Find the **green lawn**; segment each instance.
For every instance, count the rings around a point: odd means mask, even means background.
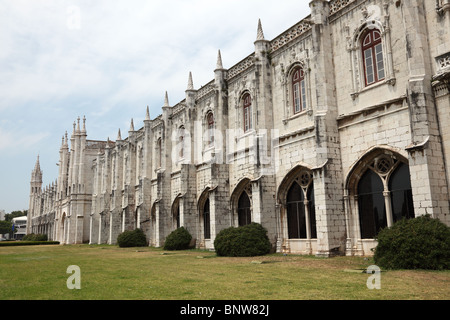
[[[262,257],[240,258],[217,257],[213,252],[194,250],[170,252],[148,247],[142,248],[120,248],[116,246],[82,245],[49,245],[44,246],[0,247],[0,300],[29,300],[88,300],[92,299],[109,300],[113,299],[128,300],[307,300],[311,299],[318,300],[400,300],[410,299],[417,300],[446,300],[450,298],[450,271],[389,271],[381,273],[381,289],[369,290],[366,285],[369,275],[358,271],[374,264],[372,260],[359,257],[339,257],[327,259],[304,256],[275,254]],[[81,290],[68,290],[66,283],[71,274],[65,273],[69,265],[78,265],[81,271]]]

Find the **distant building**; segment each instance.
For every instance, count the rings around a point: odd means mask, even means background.
[[[17,217],[12,219],[12,221],[14,228],[15,232],[13,234],[13,239],[20,240],[27,234],[26,230],[27,224],[27,216],[20,216],[22,217]]]
[[[127,229],[142,228],[151,246],[162,247],[166,237],[179,226],[183,226],[191,233],[198,248],[213,249],[216,235],[225,228],[256,222],[266,228],[274,249],[278,252],[313,254],[318,256],[345,255],[371,255],[379,231],[399,220],[428,214],[450,225],[449,199],[450,158],[450,0],[414,0],[408,1],[376,0],[313,0],[309,2],[312,13],[272,40],[266,40],[259,22],[253,52],[229,68],[223,68],[220,50],[211,81],[195,90],[190,73],[184,100],[170,106],[167,92],[161,114],[151,120],[148,110],[142,127],[136,129],[132,120],[126,139],[119,131],[116,141],[87,140],[85,120],[74,122],[72,136],[62,136],[58,180],[42,190],[42,174],[38,160],[32,174],[29,211],[28,232],[47,233],[49,238],[64,243],[116,243],[118,234]]]
[[[0,210],[0,221],[6,220],[5,219],[6,212],[4,210]]]

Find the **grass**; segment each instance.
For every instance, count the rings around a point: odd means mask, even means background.
[[[358,257],[337,257],[328,259],[305,256],[273,254],[261,257],[237,258],[218,257],[212,252],[196,250],[176,251],[170,252],[155,248],[120,248],[116,246],[98,245],[77,245],[65,246],[58,246],[0,247],[0,300],[195,300],[383,300],[446,300],[450,298],[450,271],[415,271],[405,270],[381,272],[381,290],[369,290],[366,285],[369,275],[360,271],[374,263],[369,259]],[[70,275],[66,271],[69,265],[78,265],[81,271],[81,290],[69,290],[65,284]]]

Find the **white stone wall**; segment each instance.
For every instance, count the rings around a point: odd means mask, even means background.
[[[312,0],[311,14],[272,40],[265,39],[261,24],[258,28],[255,51],[228,69],[224,69],[219,56],[212,81],[195,90],[190,74],[185,100],[170,105],[167,97],[160,116],[150,120],[148,112],[142,129],[136,130],[132,122],[127,137],[118,136],[115,142],[92,143],[86,140],[85,128],[80,131],[74,126],[74,136],[62,140],[60,171],[56,188],[30,193],[30,210],[32,218],[55,212],[54,237],[65,242],[115,243],[118,234],[127,229],[143,227],[150,245],[162,246],[167,235],[174,230],[172,208],[175,201],[180,201],[181,224],[191,231],[198,247],[212,249],[215,236],[224,228],[237,225],[237,200],[244,189],[251,193],[252,219],[268,229],[270,239],[277,250],[329,256],[335,254],[370,254],[375,241],[360,239],[355,198],[349,186],[355,187],[355,175],[363,174],[366,156],[375,152],[388,152],[407,162],[410,168],[415,214],[430,214],[449,223],[449,175],[450,151],[448,71],[450,11],[445,1],[437,12],[434,1],[413,0],[396,2],[384,0],[358,1],[330,1]],[[317,232],[317,239],[288,239],[285,200],[287,189],[301,168],[313,175]],[[364,82],[360,37],[366,28],[378,28],[382,36],[385,79],[368,87]],[[290,72],[298,65],[304,69],[306,88],[306,110],[294,115]],[[211,201],[211,239],[203,239],[202,206],[207,196]],[[252,97],[252,129],[244,133],[243,96],[247,91]],[[206,114],[214,112],[216,134],[214,146],[207,145]],[[177,131],[182,125],[187,132],[183,159],[179,159]],[[158,138],[162,141],[161,166],[158,165]]]

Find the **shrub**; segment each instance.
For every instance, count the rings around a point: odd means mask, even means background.
[[[141,229],[137,229],[133,230],[130,230],[122,232],[118,237],[117,240],[119,247],[139,247],[146,246],[147,244],[146,236],[145,235]]]
[[[404,219],[397,222],[390,228],[386,228],[380,231],[377,238],[378,244],[375,249],[374,260],[377,265],[386,269],[424,269],[441,270],[450,268],[450,228],[439,220],[433,219],[428,215],[410,219]]]
[[[48,240],[48,236],[45,234],[37,234],[31,233],[26,235],[21,239],[24,241],[46,241]]]
[[[219,232],[215,238],[214,245],[217,255],[222,256],[236,257],[253,256],[257,256],[264,255],[270,252],[272,246],[267,235],[267,230],[257,223],[252,223],[244,226],[227,228]]]
[[[57,245],[61,243],[58,241],[2,241],[4,242],[0,242],[0,247],[7,246],[23,246],[42,245]]]
[[[184,227],[180,227],[170,233],[167,237],[164,244],[164,249],[167,250],[181,250],[188,249],[191,241],[192,237],[188,231]]]

